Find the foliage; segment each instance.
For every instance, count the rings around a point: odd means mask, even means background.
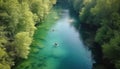
[[[10,69],[14,64],[15,57],[16,58],[27,58],[27,57],[29,53],[31,43],[33,39],[34,32],[36,29],[36,25],[40,24],[49,12],[53,5],[54,4],[56,3],[56,0],[0,0],[0,69]]]
[[[32,40],[29,36],[29,32],[19,32],[21,33],[17,33],[15,36],[15,42],[14,43],[15,47],[16,55],[22,58],[27,58],[28,52],[29,54],[30,47],[29,47],[31,43]]]
[[[72,1],[74,0],[69,0],[71,5],[72,3],[74,8],[78,13],[79,11],[80,20],[81,22],[91,26],[96,27],[97,27],[97,31],[98,32],[94,31],[95,32],[96,32],[95,36],[94,37],[95,40],[93,41],[99,43],[101,45],[104,57],[105,58],[109,59],[113,64],[115,64],[116,69],[120,69],[120,53],[119,55],[120,49],[120,32],[119,34],[120,30],[120,0],[76,0]],[[95,29],[96,29],[96,28],[93,28]]]
[[[51,11],[50,9],[50,14],[47,15],[43,23],[37,27],[37,29],[34,34],[32,44],[30,46],[31,49],[30,50],[30,54],[29,54],[27,59],[20,61],[19,62],[15,67],[15,69],[22,69],[20,68],[24,69],[28,68],[29,69],[34,69],[32,68],[39,69],[44,69],[42,68],[46,66],[46,57],[48,57],[44,55],[46,54],[41,54],[39,53],[43,51],[41,51],[46,45],[46,38],[45,38],[47,35],[50,28],[51,30],[51,28],[54,24],[56,20],[55,17],[58,17],[56,10],[52,9]],[[18,42],[16,42],[17,44],[17,45],[22,48],[19,49],[27,47],[30,45],[27,45],[29,41],[30,40],[26,40],[30,38],[28,37],[24,38],[20,37],[20,35],[23,36],[27,36],[27,32],[21,32],[16,35],[17,36],[19,37],[15,37],[18,39]],[[24,48],[25,51],[18,50],[18,52],[21,52],[20,54],[22,54],[22,52],[28,52],[27,50],[28,50],[30,49],[26,49],[26,50]],[[23,55],[22,55],[23,57],[25,56]],[[19,42],[22,41],[24,42]],[[20,44],[17,43],[22,43]],[[19,54],[17,55],[19,56]],[[23,39],[20,39],[21,38]],[[26,47],[23,47],[24,46]]]

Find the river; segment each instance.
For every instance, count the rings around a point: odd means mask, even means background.
[[[34,49],[30,50],[33,52],[35,48],[35,51],[37,52],[31,53],[30,52],[29,58],[21,62],[17,66],[15,69],[92,69],[93,61],[91,53],[91,49],[90,51],[89,48],[83,44],[83,41],[80,34],[75,28],[73,25],[73,23],[78,22],[77,19],[74,18],[74,16],[70,16],[69,11],[70,10],[64,9],[66,10],[62,10],[61,15],[60,13],[59,18],[45,33],[43,32],[38,30],[41,30],[41,28],[39,29],[38,27],[36,34],[37,32],[37,35],[43,34],[45,36],[43,40],[37,41],[38,45],[40,43],[45,46],[43,48],[33,47]],[[37,38],[33,38],[37,40],[39,39]],[[42,29],[44,29],[43,27]]]

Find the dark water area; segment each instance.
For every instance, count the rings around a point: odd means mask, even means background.
[[[38,28],[35,34],[34,38],[35,44],[36,44],[40,45],[40,49],[38,46],[33,46],[31,47],[32,49],[29,57],[18,65],[15,69],[92,69],[94,61],[92,57],[92,52],[89,48],[89,47],[85,45],[83,40],[79,31],[80,27],[78,24],[79,24],[79,21],[76,16],[72,16],[74,15],[69,13],[71,12],[67,9],[61,9],[61,11],[59,13],[57,12],[59,15],[59,19],[53,23],[53,25],[49,28],[46,27],[50,26],[45,24],[49,24],[49,20],[48,23],[44,24],[44,27]],[[54,17],[55,16],[51,16],[51,18]],[[50,19],[50,20],[51,21],[52,19]],[[41,37],[42,35],[42,39]],[[42,46],[44,47],[41,47]]]

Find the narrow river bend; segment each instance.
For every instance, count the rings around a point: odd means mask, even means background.
[[[44,47],[41,49],[37,49],[37,53],[33,53],[31,54],[30,52],[30,55],[27,60],[24,61],[20,63],[21,64],[17,66],[16,69],[92,69],[92,65],[93,59],[92,61],[91,51],[87,48],[88,47],[84,45],[80,35],[79,33],[72,24],[73,23],[77,22],[77,18],[76,20],[75,18],[70,16],[69,11],[70,10],[63,10],[62,14],[58,16],[60,16],[60,17],[54,24],[47,32],[45,37],[43,41],[42,39],[42,44],[46,47]],[[37,32],[41,32],[43,31],[39,31]]]

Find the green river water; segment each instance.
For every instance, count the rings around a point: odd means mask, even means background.
[[[92,59],[91,52],[88,48],[88,47],[84,45],[80,35],[78,31],[77,31],[73,25],[73,23],[76,23],[77,21],[78,20],[73,17],[75,16],[70,16],[69,11],[70,10],[64,9],[63,9],[61,13],[56,11],[51,11],[51,12],[48,16],[46,20],[38,28],[35,33],[33,42],[31,46],[31,52],[28,57],[28,59],[24,60],[23,59],[20,63],[19,62],[15,68],[16,69],[92,69],[93,60]],[[56,46],[55,44],[56,42]]]

